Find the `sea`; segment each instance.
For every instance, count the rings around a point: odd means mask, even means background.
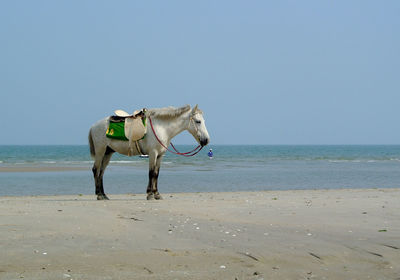
[[[158,185],[160,193],[253,191],[272,190],[366,188],[400,188],[400,145],[209,145],[194,157],[183,157],[167,153],[162,161]],[[0,170],[4,167],[0,175],[0,196],[63,195],[94,194],[94,181],[91,169],[93,164],[87,145],[64,145],[32,146],[2,145],[0,149]],[[115,153],[104,175],[105,193],[110,194],[145,194],[148,178],[148,159],[144,158],[123,156]],[[57,171],[19,172],[33,167],[37,168],[46,167],[66,167],[67,170]],[[175,145],[181,151],[189,151],[194,147],[185,145]],[[209,147],[213,149],[214,157],[210,160],[207,154]],[[10,168],[17,172],[8,172]]]

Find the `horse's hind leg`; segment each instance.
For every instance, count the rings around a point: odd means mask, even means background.
[[[92,169],[94,177],[95,183],[95,193],[97,196],[97,200],[109,199],[105,196],[104,192],[103,181],[103,176],[105,168],[103,168],[103,162],[106,161],[106,166],[105,164],[106,167],[110,159],[107,160],[106,149],[107,148],[103,148],[101,149],[97,148],[93,167]],[[112,153],[108,155],[111,158]]]
[[[96,164],[96,160],[95,162],[92,169],[93,174],[95,183],[95,194],[98,195],[100,194],[100,188],[99,177],[100,165],[102,164]]]
[[[99,180],[100,182],[100,194],[97,195],[97,199],[100,200],[109,200],[104,191],[103,181],[103,177],[105,170],[109,163],[114,152],[111,148],[107,147],[107,149],[103,158],[100,170]]]
[[[100,175],[101,171],[101,166],[102,158],[99,160],[95,160],[94,164],[92,169],[95,183],[95,193],[97,196],[97,198],[98,200],[100,195],[101,197],[102,189],[103,189],[102,182]]]

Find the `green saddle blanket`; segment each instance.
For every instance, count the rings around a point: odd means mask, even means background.
[[[128,141],[128,140],[125,135],[125,130],[124,125],[125,127],[125,122],[123,121],[121,122],[116,122],[118,123],[110,122],[109,121],[109,126],[106,132],[106,136],[110,138],[121,140]]]
[[[126,141],[130,141],[129,140],[126,136],[125,130],[126,128],[125,123],[125,119],[123,119],[116,117],[118,118],[110,121],[109,120],[109,125],[107,130],[106,132],[106,136],[110,138]],[[142,122],[144,127],[146,127],[146,117],[145,117],[141,119]],[[139,139],[144,139],[146,135],[145,132],[142,138]],[[128,123],[128,128],[130,124],[131,126],[132,124],[131,123]],[[132,126],[131,127],[132,130]]]

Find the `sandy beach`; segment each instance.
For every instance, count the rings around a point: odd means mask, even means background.
[[[110,195],[111,201],[96,201],[94,196],[56,196],[0,197],[0,279],[233,279],[400,279],[400,189],[365,189],[361,190],[315,190],[215,193],[192,193],[164,194],[163,201],[145,201],[145,194]]]

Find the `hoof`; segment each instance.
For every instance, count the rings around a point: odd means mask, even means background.
[[[158,200],[162,200],[163,199],[161,195],[159,193],[155,193],[154,196],[155,199]]]
[[[97,195],[97,200],[109,200],[109,198],[104,194],[101,194]]]
[[[155,198],[153,193],[149,193],[147,196],[147,200],[154,200]]]

